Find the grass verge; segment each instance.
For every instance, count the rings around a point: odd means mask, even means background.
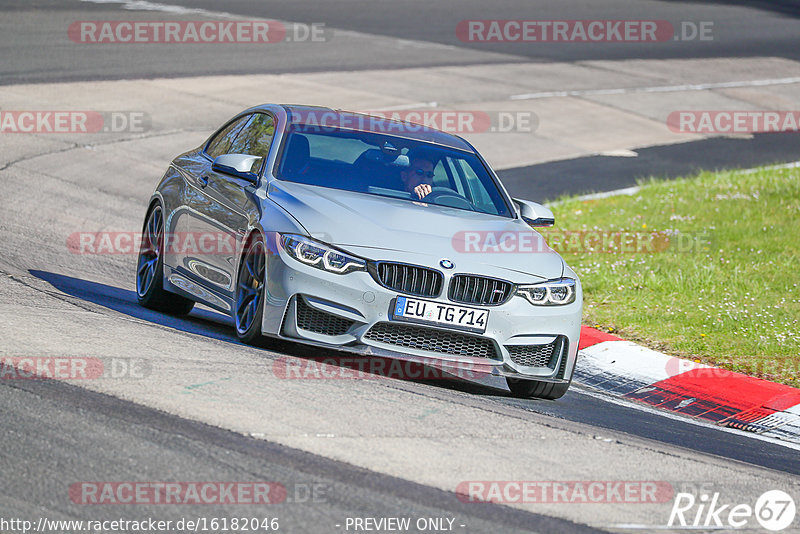
[[[643,180],[638,193],[595,200],[563,199],[552,205],[558,226],[541,232],[579,275],[584,289],[584,322],[667,353],[800,388],[800,168],[704,173],[692,178],[666,181]]]

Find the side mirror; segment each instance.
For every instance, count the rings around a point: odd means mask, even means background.
[[[530,226],[537,227],[542,227],[553,226],[555,222],[554,215],[550,209],[540,204],[526,200],[516,199],[512,199],[516,205],[520,215],[524,221]]]
[[[255,162],[261,160],[260,156],[249,155],[245,154],[225,154],[219,156],[213,161],[212,170],[224,174],[230,175],[250,181],[254,183],[258,181],[258,175],[251,170]]]

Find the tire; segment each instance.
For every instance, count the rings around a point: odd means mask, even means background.
[[[567,383],[554,383],[531,380],[516,379],[506,377],[507,384],[513,396],[520,398],[538,398],[550,400],[554,400],[563,396],[567,391],[571,384],[571,380]]]
[[[266,249],[263,237],[259,234],[255,234],[248,242],[241,259],[238,272],[234,308],[234,317],[237,336],[243,343],[259,346],[264,346],[268,343],[261,330],[264,306],[264,294],[266,282]]]
[[[137,259],[136,282],[137,297],[139,304],[150,309],[176,316],[180,316],[188,314],[194,306],[194,301],[167,291],[163,287],[163,260],[164,238],[164,223],[163,210],[160,204],[155,204],[149,212],[145,220],[142,235],[142,241]]]

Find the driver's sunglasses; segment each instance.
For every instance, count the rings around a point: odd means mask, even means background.
[[[415,168],[415,173],[419,176],[423,176],[429,178],[433,178],[434,176],[434,172],[432,171],[424,171],[423,169],[417,168],[416,170]]]

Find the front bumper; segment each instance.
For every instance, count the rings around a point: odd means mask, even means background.
[[[392,316],[395,299],[402,294],[382,286],[369,273],[361,271],[339,275],[302,264],[277,247],[267,258],[267,282],[262,334],[329,348],[333,348],[367,356],[381,356],[435,365],[448,373],[528,379],[559,383],[569,382],[573,372],[579,341],[582,295],[579,283],[575,302],[562,306],[534,306],[522,297],[512,296],[505,304],[482,307],[490,310],[486,329],[484,333],[462,332],[445,327],[413,324],[397,321]],[[460,305],[448,300],[445,288],[440,296],[422,299],[446,304]],[[445,273],[445,287],[453,273]],[[389,262],[393,258],[380,258]]]

